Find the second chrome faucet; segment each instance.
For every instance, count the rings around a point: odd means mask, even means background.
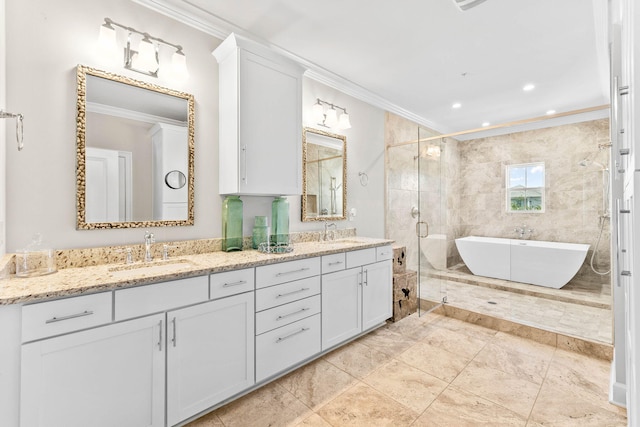
[[[152,248],[152,244],[155,243],[155,239],[154,234],[148,231],[146,231],[144,236],[145,250],[144,261],[146,262],[150,262],[154,259],[151,252]]]

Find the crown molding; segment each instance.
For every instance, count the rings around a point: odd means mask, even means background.
[[[131,0],[134,2],[219,39],[224,40],[232,33],[236,33],[260,43],[300,64],[306,69],[305,76],[366,103],[405,118],[435,131],[444,131],[441,126],[421,116],[403,108],[368,90],[344,78],[257,36],[227,21],[200,8],[187,0]]]

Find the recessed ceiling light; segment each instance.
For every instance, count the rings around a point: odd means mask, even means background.
[[[461,107],[461,104],[459,103],[454,103],[452,106],[453,109],[457,109]]]
[[[535,87],[535,85],[530,83],[528,84],[527,84],[523,87],[523,91],[530,91],[534,89]]]
[[[546,113],[546,115],[552,115],[556,113],[556,110],[548,110]]]
[[[490,123],[488,122],[483,122],[482,125],[482,127],[486,127],[490,125]]]

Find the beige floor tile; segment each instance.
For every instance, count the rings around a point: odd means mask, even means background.
[[[610,362],[562,350],[557,350],[552,360],[545,382],[555,386],[560,386],[572,390],[574,394],[588,400],[598,402],[607,402],[609,389],[608,385],[610,376]]]
[[[470,323],[453,318],[449,317],[443,321],[438,323],[438,326],[457,332],[483,339],[490,339],[496,335],[497,331],[492,329],[486,328],[482,326]]]
[[[330,363],[348,373],[354,377],[361,379],[370,373],[375,369],[388,362],[392,357],[375,349],[356,342],[350,344],[333,351],[323,358]]]
[[[301,423],[296,424],[296,427],[333,427],[328,423],[321,417],[318,414],[314,413],[309,417],[300,422]]]
[[[334,398],[356,383],[357,379],[323,359],[319,359],[285,376],[277,381],[284,389],[288,391],[310,408],[314,409]]]
[[[389,330],[385,328],[380,328],[358,340],[359,343],[367,346],[393,357],[401,353],[414,344],[416,341],[406,337],[403,335]]]
[[[546,383],[542,387],[531,414],[530,419],[536,425],[548,426],[605,427],[618,426],[622,427],[627,425],[627,420],[623,409],[607,403],[608,409],[603,408],[602,405],[595,404],[591,401],[583,399],[575,392],[575,388]]]
[[[542,384],[549,366],[550,358],[544,358],[508,349],[493,343],[488,343],[474,359],[474,362],[480,365],[492,368],[510,374],[537,384]]]
[[[396,358],[412,366],[447,382],[453,381],[456,377],[467,365],[471,360],[471,358],[452,353],[444,349],[425,342],[420,342],[410,348]]]
[[[193,421],[184,427],[224,427],[224,425],[216,413],[215,412],[204,416],[198,419]]]
[[[261,427],[294,425],[312,414],[310,409],[293,395],[276,383],[271,383],[219,409],[215,413],[223,423],[225,427]]]
[[[538,357],[539,358],[547,360],[551,360],[556,349],[555,347],[530,339],[503,332],[498,332],[495,336],[495,338],[492,343],[509,350],[515,351]]]
[[[448,385],[448,383],[397,360],[393,361],[377,370],[363,380],[367,384],[386,395],[401,403],[405,406],[419,413],[423,412],[431,403]]]
[[[527,423],[525,418],[499,405],[457,388],[451,386],[445,390],[417,420],[411,427],[464,427],[487,426],[492,427],[523,426]]]
[[[365,384],[360,383],[353,387],[321,408],[317,412],[323,419],[333,426],[345,427],[349,426],[376,427],[374,426],[395,427],[409,426],[420,415]]]
[[[471,362],[456,378],[451,384],[466,391],[482,397],[494,403],[499,404],[508,409],[524,417],[528,417],[534,403],[540,387],[539,385],[517,377],[517,376]]]
[[[422,341],[434,346],[444,349],[454,354],[460,355],[470,359],[474,357],[487,343],[491,339],[488,337],[478,336],[474,337],[460,331],[455,331],[450,329],[437,327],[432,329]]]

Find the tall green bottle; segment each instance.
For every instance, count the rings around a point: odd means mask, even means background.
[[[227,252],[234,251],[241,251],[243,247],[243,203],[238,196],[227,196],[223,202],[222,207],[222,250]]]
[[[289,243],[289,202],[285,197],[279,196],[274,199],[272,203],[272,227],[271,243],[277,245],[284,245]]]

